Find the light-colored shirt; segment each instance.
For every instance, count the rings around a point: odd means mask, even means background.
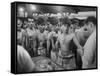
[[[20,73],[27,72],[32,72],[34,70],[35,66],[35,65],[32,60],[30,56],[26,50],[21,46],[18,45],[17,48],[17,61],[18,65],[17,63],[18,67],[17,66],[18,69],[16,70]]]
[[[96,50],[97,52],[96,47],[96,29],[89,37],[84,46],[84,54],[82,58],[83,64],[82,68],[96,68]]]

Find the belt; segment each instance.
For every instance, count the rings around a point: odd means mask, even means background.
[[[40,55],[42,50],[42,53],[45,53],[45,50],[44,52],[45,48],[38,48],[38,52]]]
[[[67,59],[69,59],[74,57],[74,54],[73,53],[69,53],[65,55],[63,55],[60,51],[58,55],[60,58]]]

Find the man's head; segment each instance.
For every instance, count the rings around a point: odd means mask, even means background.
[[[97,25],[97,19],[95,17],[92,16],[88,17],[85,21],[85,26],[86,26],[88,31],[91,33],[93,32]]]
[[[66,33],[67,29],[67,26],[63,25],[62,24],[61,28],[60,28],[62,33]]]
[[[17,27],[20,28],[22,27],[22,23],[21,19],[17,19]]]
[[[61,29],[63,32],[68,32],[69,30],[69,26],[70,28],[71,23],[70,19],[67,17],[61,19],[62,24]]]
[[[24,20],[22,28],[25,29],[28,27],[28,21],[26,20]]]
[[[72,24],[74,29],[75,28],[76,29],[79,25],[79,20],[77,18],[73,18],[71,21],[71,26]]]

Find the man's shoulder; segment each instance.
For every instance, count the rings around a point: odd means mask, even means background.
[[[17,49],[18,53],[23,53],[25,50],[22,46],[18,45],[17,46],[18,51]]]
[[[76,31],[74,32],[83,32],[84,30],[83,26],[82,28],[74,30]]]
[[[75,35],[75,33],[73,33],[69,34],[70,37],[74,37]]]

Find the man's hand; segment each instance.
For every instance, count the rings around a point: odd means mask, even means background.
[[[82,47],[80,48],[78,48],[77,51],[80,55],[81,56],[85,55],[84,54],[84,51]]]

